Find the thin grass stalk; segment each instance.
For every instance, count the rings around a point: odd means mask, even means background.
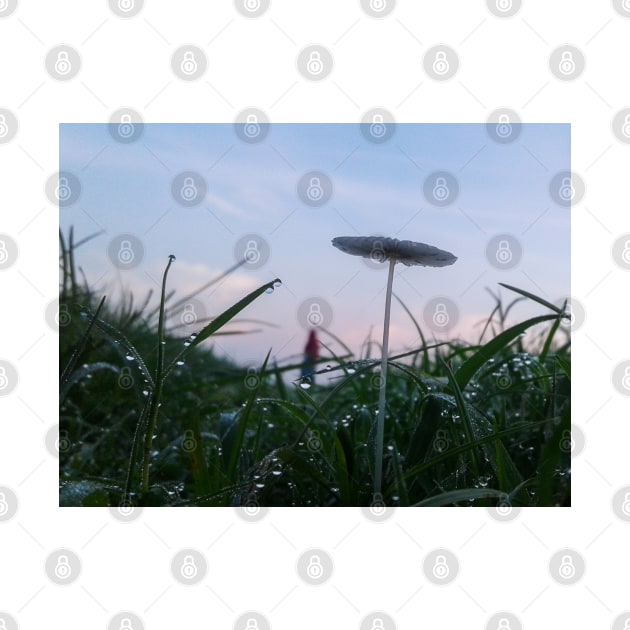
[[[168,272],[175,257],[170,254],[168,263],[163,276],[161,299],[158,326],[158,336],[157,359],[155,382],[155,387],[152,393],[151,406],[149,414],[149,420],[145,436],[143,466],[142,471],[142,489],[146,492],[149,488],[149,472],[150,456],[154,431],[157,423],[157,419],[164,378],[164,318],[166,291],[166,281]]]

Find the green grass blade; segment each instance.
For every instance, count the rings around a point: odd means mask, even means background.
[[[563,312],[561,308],[547,301],[540,297],[525,290],[503,283],[498,283],[502,286],[506,288],[530,299],[542,305],[556,313],[560,314]]]
[[[228,479],[233,480],[237,465],[243,446],[245,432],[251,411],[255,402],[257,393],[263,381],[268,360],[271,353],[271,348],[266,356],[260,371],[260,377],[256,386],[251,392],[246,402],[245,408],[238,414],[236,431],[227,468],[227,475]]]
[[[454,375],[460,390],[464,390],[475,373],[503,348],[525,331],[531,327],[544,322],[556,319],[558,315],[544,315],[529,319],[514,326],[502,332],[482,347],[461,365]]]
[[[482,489],[474,488],[465,488],[451,491],[427,498],[415,504],[414,507],[440,507],[450,505],[461,502],[467,502],[472,499],[490,499],[495,498],[500,499],[504,499],[506,495],[505,492],[486,488]]]
[[[277,278],[263,285],[246,296],[225,311],[204,328],[197,335],[192,335],[186,343],[189,343],[184,348],[168,366],[164,372],[164,378],[177,366],[178,362],[183,361],[186,355],[195,347],[204,341],[221,328],[240,312],[265,292],[273,288],[280,280]]]

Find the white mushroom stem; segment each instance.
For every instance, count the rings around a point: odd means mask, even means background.
[[[391,305],[392,288],[396,258],[392,257],[389,260],[389,269],[386,293],[385,310],[383,332],[381,367],[381,376],[379,396],[379,403],[377,419],[376,445],[375,450],[375,465],[374,494],[381,494],[383,459],[384,437],[384,427],[386,396],[387,368],[389,332]]]

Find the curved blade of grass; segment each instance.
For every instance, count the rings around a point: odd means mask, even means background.
[[[454,394],[455,402],[458,411],[462,421],[462,425],[465,433],[467,442],[472,443],[476,437],[480,437],[480,431],[478,426],[473,427],[473,419],[469,413],[468,406],[465,401],[461,391],[451,369],[445,361],[441,360]],[[471,448],[470,453],[474,473],[477,477],[479,473],[479,464],[477,454],[475,448]]]
[[[467,489],[460,489],[447,492],[425,499],[415,504],[414,507],[437,507],[444,506],[463,501],[468,501],[471,499],[487,499],[491,498],[504,499],[507,493],[500,491],[486,488],[482,489],[476,488],[469,488]]]
[[[497,283],[506,288],[530,299],[548,308],[558,314],[563,313],[562,309],[555,305],[540,297],[525,290],[503,283]]]
[[[529,319],[514,326],[502,332],[481,348],[461,365],[454,375],[460,390],[464,390],[475,373],[491,358],[527,329],[540,323],[556,319],[558,315],[544,315]]]
[[[114,341],[120,344],[129,355],[133,357],[141,372],[143,377],[148,382],[148,386],[153,390],[155,386],[153,378],[146,365],[143,358],[135,347],[126,337],[126,336],[115,327],[97,317],[98,310],[94,317],[94,325],[98,328]]]
[[[548,354],[556,332],[560,325],[561,321],[561,317],[558,317],[552,326],[547,336],[539,358],[540,362],[544,363],[545,360]]]
[[[115,373],[119,373],[121,371],[118,367],[106,362],[97,362],[85,365],[71,373],[60,389],[60,399],[64,400],[70,388],[81,379],[99,370],[109,370]]]
[[[531,431],[532,429],[540,427],[552,422],[553,418],[547,418],[542,420],[530,423],[517,425],[513,427],[489,434],[472,442],[455,447],[450,448],[443,452],[415,466],[404,473],[404,478],[409,479],[434,466],[468,450],[473,446],[481,446],[525,430]]]
[[[189,343],[175,358],[164,371],[164,379],[177,366],[178,362],[183,361],[185,356],[195,347],[204,341],[221,328],[236,315],[261,295],[267,291],[274,288],[275,283],[282,282],[277,278],[263,285],[246,296],[225,311],[200,331],[196,336],[194,335],[189,338]]]
[[[60,392],[64,391],[66,384],[74,370],[74,368],[78,360],[85,348],[93,327],[97,322],[98,315],[103,307],[106,297],[103,296],[98,306],[95,314],[91,318],[87,328],[78,345],[73,352],[60,377]]]

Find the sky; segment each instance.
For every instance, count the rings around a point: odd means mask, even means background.
[[[336,353],[343,352],[328,330],[358,355],[364,354],[368,336],[380,344],[388,266],[343,253],[330,245],[333,237],[379,235],[431,244],[458,257],[454,265],[440,268],[397,265],[393,292],[407,305],[428,338],[442,341],[458,337],[475,342],[495,303],[488,290],[511,301],[513,295],[497,283],[513,284],[555,303],[570,295],[570,208],[556,194],[570,168],[570,126],[566,124],[520,124],[512,142],[501,142],[485,124],[388,124],[386,134],[371,136],[368,124],[262,124],[248,137],[242,124],[137,124],[131,137],[106,124],[60,124],[60,177],[65,177],[73,193],[60,206],[60,228],[66,234],[73,225],[76,240],[104,231],[77,250],[77,261],[91,285],[114,300],[121,290],[132,290],[138,302],[151,288],[157,295],[169,254],[177,256],[168,276],[168,288],[175,291],[174,301],[186,296],[246,258],[247,262],[189,302],[186,313],[174,313],[170,322],[180,323],[181,336],[199,329],[198,319],[215,316],[252,290],[277,277],[283,285],[257,299],[239,317],[231,330],[257,330],[251,334],[217,337],[207,343],[219,354],[247,366],[259,366],[270,348],[279,365],[297,361],[301,355],[313,322],[322,325],[318,337]],[[393,300],[390,334],[390,354],[419,346],[415,326],[398,302]],[[546,312],[539,304],[520,304],[512,311],[512,321]]]

